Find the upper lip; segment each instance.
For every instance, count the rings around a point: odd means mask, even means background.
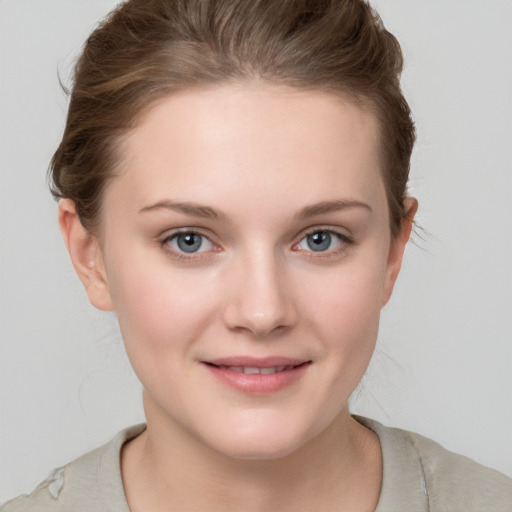
[[[227,357],[205,360],[202,362],[218,366],[230,366],[239,367],[262,368],[266,368],[282,366],[298,366],[305,363],[310,362],[310,360],[304,359],[299,359],[280,356],[273,356],[261,358],[246,356],[231,356]]]

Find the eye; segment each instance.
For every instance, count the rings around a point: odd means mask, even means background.
[[[296,245],[297,249],[316,252],[321,252],[334,251],[343,245],[348,243],[351,241],[345,236],[336,232],[328,230],[317,230],[309,233]]]
[[[199,233],[191,231],[180,232],[165,238],[164,243],[171,247],[174,251],[189,254],[200,253],[208,251],[213,248],[213,243],[205,236]]]

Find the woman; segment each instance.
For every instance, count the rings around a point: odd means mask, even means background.
[[[409,111],[398,84],[402,56],[398,45],[364,2],[174,2],[163,0],[154,2],[132,1],[122,5],[90,38],[78,64],[65,133],[52,162],[53,193],[59,199],[59,221],[71,259],[94,307],[116,313],[131,364],[143,385],[147,425],[128,429],[108,445],[58,470],[31,495],[6,505],[4,510],[436,510],[508,510],[512,498],[510,479],[444,450],[430,440],[348,414],[348,399],[365,372],[375,345],[381,309],[390,298],[418,204],[406,191],[414,131]]]

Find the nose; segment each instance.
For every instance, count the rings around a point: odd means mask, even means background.
[[[260,339],[289,329],[297,322],[297,313],[293,298],[293,293],[287,278],[286,264],[280,261],[273,255],[254,255],[243,258],[230,272],[230,277],[226,284],[230,289],[227,295],[229,299],[224,312],[224,320],[229,329],[248,333]]]

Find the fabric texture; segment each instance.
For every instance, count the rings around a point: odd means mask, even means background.
[[[386,427],[373,420],[356,416],[355,419],[375,432],[379,437],[383,459],[383,479],[381,492],[376,512],[512,512],[512,479],[492,469],[480,465],[466,457],[452,453],[433,441],[417,434],[394,428]],[[109,443],[56,470],[29,495],[23,495],[1,506],[0,512],[130,512],[124,492],[120,467],[120,456],[122,445],[145,430],[145,425],[137,425],[122,431]]]

